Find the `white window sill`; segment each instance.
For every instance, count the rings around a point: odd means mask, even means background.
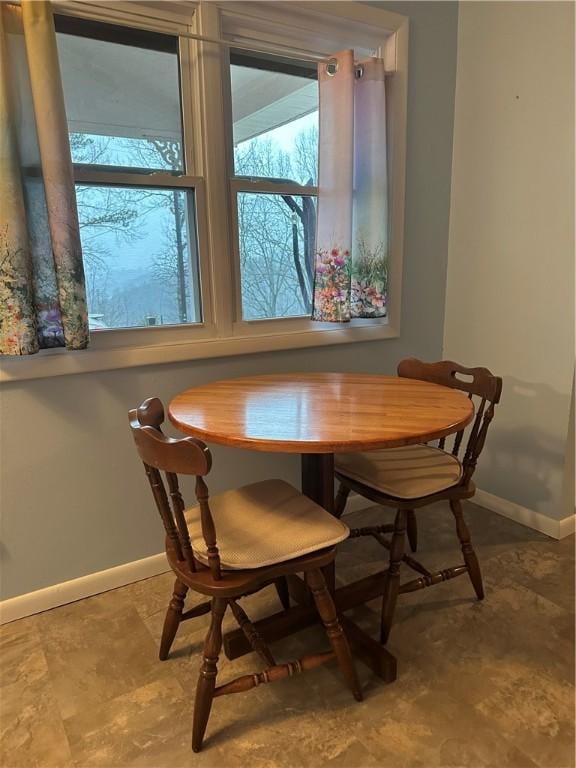
[[[154,365],[245,354],[378,340],[398,337],[398,330],[388,323],[371,322],[358,326],[336,325],[331,329],[289,331],[240,337],[195,339],[191,341],[140,346],[133,345],[104,349],[90,348],[86,350],[72,352],[62,349],[44,350],[35,355],[0,359],[0,382],[7,382],[135,367],[139,366]]]

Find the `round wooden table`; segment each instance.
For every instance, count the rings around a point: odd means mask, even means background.
[[[430,441],[457,432],[471,422],[474,414],[472,402],[462,392],[431,383],[392,376],[346,373],[291,373],[223,380],[188,389],[175,397],[168,407],[169,420],[181,431],[209,442],[268,452],[299,453],[302,458],[302,491],[329,511],[333,511],[334,487],[334,453],[379,449]],[[297,578],[290,583],[292,594],[300,605],[256,623],[256,627],[267,641],[274,641],[313,622],[316,614],[307,600],[306,589]],[[385,680],[394,680],[396,672],[395,658],[346,617],[342,616],[344,626],[355,651]],[[333,591],[340,612],[382,595],[385,571]],[[250,651],[243,634],[237,630],[226,636],[224,646],[229,659]]]

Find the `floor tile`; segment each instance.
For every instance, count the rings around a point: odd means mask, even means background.
[[[67,718],[133,689],[138,688],[162,674],[162,665],[157,662],[157,648],[135,608],[120,589],[38,615],[38,624],[54,692],[63,718]]]
[[[34,617],[0,627],[0,653],[1,665],[0,688],[0,765],[4,768],[67,768],[72,765],[70,749],[51,684],[46,661]]]

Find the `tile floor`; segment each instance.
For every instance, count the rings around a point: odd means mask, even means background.
[[[0,702],[0,765],[4,768],[130,767],[297,768],[337,767],[444,768],[568,768],[574,764],[574,538],[554,541],[469,503],[466,511],[484,573],[487,596],[483,604],[475,601],[466,577],[402,598],[389,645],[399,662],[399,680],[386,686],[359,662],[366,700],[356,704],[342,684],[334,665],[241,695],[223,697],[215,702],[203,753],[190,752],[192,698],[207,616],[185,623],[180,629],[169,661],[157,661],[157,648],[172,579],[169,573],[4,626],[0,631],[1,675]],[[459,562],[449,509],[440,504],[419,515],[422,560],[438,567]],[[345,582],[379,569],[383,552],[375,542],[364,539],[345,543],[338,561],[338,579]],[[277,656],[287,659],[326,645],[320,629],[311,628],[274,647]],[[254,619],[279,609],[272,587],[242,603]],[[221,661],[221,680],[260,666],[253,654],[235,662]],[[379,604],[377,600],[351,614],[377,637]],[[383,519],[377,508],[347,517],[350,524],[368,524]]]

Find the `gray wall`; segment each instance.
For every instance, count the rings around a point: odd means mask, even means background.
[[[3,599],[158,553],[162,548],[162,536],[140,466],[135,455],[127,425],[127,409],[148,396],[159,395],[166,403],[175,393],[191,385],[221,378],[265,372],[324,370],[393,372],[399,359],[407,355],[438,359],[442,351],[449,208],[456,55],[457,3],[399,2],[375,4],[411,17],[406,229],[403,285],[401,338],[394,340],[115,371],[37,380],[3,386],[0,392],[1,440],[1,550]],[[215,447],[210,487],[215,490],[275,475],[298,483],[298,458]]]
[[[478,488],[552,519],[568,518],[574,514],[574,495],[566,491],[573,468],[566,460],[574,364],[574,4],[564,2],[465,2],[459,12],[459,36],[444,356],[470,365],[481,363],[503,376],[503,394],[476,477]]]

